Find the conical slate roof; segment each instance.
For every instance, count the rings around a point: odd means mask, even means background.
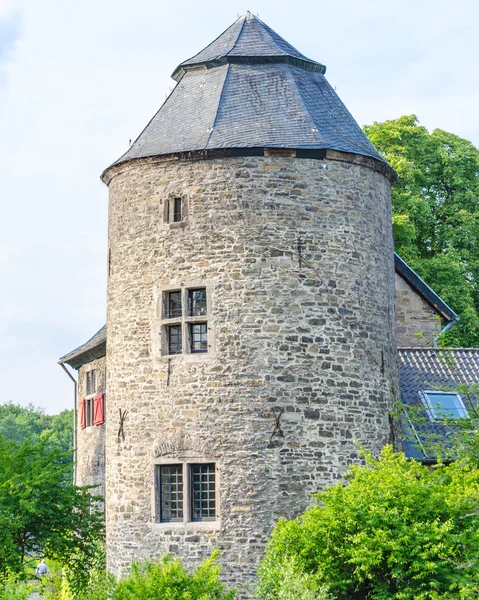
[[[326,67],[304,56],[280,36],[259,19],[250,13],[247,13],[236,21],[224,32],[208,46],[196,55],[180,64],[171,76],[178,82],[187,69],[197,66],[211,67],[226,63],[269,62],[289,62],[293,64],[301,64],[306,68],[325,73]]]
[[[179,65],[172,75],[179,82],[163,105],[129,149],[113,166],[138,158],[217,149],[286,148],[306,150],[333,150],[362,155],[384,161],[374,148],[325,78],[325,66],[303,55],[251,13],[246,13],[201,52]]]

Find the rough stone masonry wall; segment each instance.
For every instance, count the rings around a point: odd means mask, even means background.
[[[84,486],[91,485],[96,487],[92,491],[93,494],[104,495],[105,463],[105,425],[93,426],[81,429],[80,424],[80,412],[78,409],[77,414],[77,450],[76,481],[77,485]],[[78,397],[83,399],[86,395],[86,372],[95,369],[97,374],[97,393],[105,393],[106,389],[106,357],[102,357],[80,366],[78,378]]]
[[[157,556],[166,551],[177,552],[193,565],[219,546],[226,581],[250,582],[276,518],[296,516],[310,504],[310,493],[338,481],[349,464],[358,462],[357,441],[376,452],[392,437],[387,413],[397,398],[397,373],[394,331],[394,276],[389,182],[374,170],[344,162],[272,157],[252,157],[183,162],[139,161],[121,167],[110,183],[109,236],[111,263],[108,291],[107,358],[108,377],[106,498],[107,502],[107,550],[109,570],[120,572],[136,557]],[[221,517],[217,523],[156,524],[153,512],[153,462],[159,457],[174,463],[181,459],[211,459],[219,465]],[[216,354],[193,361],[182,356],[160,357],[158,349],[158,301],[162,286],[196,282],[210,283]],[[188,220],[180,226],[164,223],[164,202],[178,194],[188,202]],[[127,410],[123,438],[118,438],[119,410]],[[276,432],[274,414],[284,409]]]
[[[398,347],[431,347],[435,337],[441,332],[441,321],[434,309],[401,277],[397,273],[395,276],[395,310],[396,332]]]

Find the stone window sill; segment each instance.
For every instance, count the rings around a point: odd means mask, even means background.
[[[152,528],[155,530],[165,531],[173,528],[178,535],[180,529],[184,531],[180,532],[189,535],[197,532],[214,531],[218,531],[221,527],[221,523],[219,519],[214,521],[172,522],[156,522],[152,523]]]

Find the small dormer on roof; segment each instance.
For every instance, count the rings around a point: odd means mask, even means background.
[[[265,148],[295,149],[298,157],[319,157],[328,150],[358,155],[374,159],[391,171],[384,159],[375,149],[325,78],[326,66],[303,55],[254,15],[246,13],[203,50],[177,67],[172,76],[178,83],[167,99],[126,153],[109,168],[137,159],[161,156],[202,154],[204,158],[213,151],[223,151],[223,155],[234,154],[262,154]],[[103,180],[108,180],[105,170]]]

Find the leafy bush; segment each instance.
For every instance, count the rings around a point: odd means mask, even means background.
[[[13,578],[8,578],[0,590],[0,600],[27,600],[32,592],[35,591],[36,587],[34,584],[27,583],[18,581]]]
[[[284,565],[280,573],[274,566],[265,563],[262,568],[262,580],[269,583],[268,587],[263,585],[263,594],[259,594],[263,598],[269,598],[269,587],[271,587],[271,581],[275,580],[275,600],[334,600],[333,596],[328,593],[327,586],[322,585],[318,585],[314,575],[305,574],[293,558],[289,563]]]
[[[52,569],[52,576],[43,580],[45,600],[106,600],[112,597],[115,585],[115,580],[113,576],[106,573],[106,558],[103,543],[94,540],[90,546],[88,554],[80,552],[70,558],[69,563],[61,568]]]
[[[220,566],[214,564],[218,556],[218,552],[214,551],[211,556],[190,574],[179,559],[166,554],[159,563],[147,562],[133,564],[130,574],[119,582],[113,596],[114,600],[234,600],[236,594],[234,590],[227,590],[225,585],[219,581]]]
[[[366,467],[352,467],[345,483],[336,485],[316,495],[318,504],[293,521],[279,521],[275,529],[259,573],[258,595],[261,599],[282,600],[289,597],[284,595],[296,577],[302,586],[303,597],[308,598],[305,591],[324,593],[327,589],[334,599],[403,600],[435,600],[441,598],[477,599],[479,591],[479,468],[467,461],[428,468],[414,461],[408,461],[402,453],[395,454],[388,446],[378,459],[366,454]]]
[[[83,575],[79,575],[81,568],[74,572],[68,567],[53,576],[48,583],[45,593],[45,600],[234,600],[236,596],[235,590],[229,590],[219,580],[220,567],[214,563],[218,556],[217,550],[196,569],[190,574],[179,559],[166,555],[157,563],[151,561],[137,562],[133,564],[130,573],[116,582],[114,577],[105,572],[104,551],[99,547],[97,551],[97,563],[93,568],[90,562]],[[81,557],[77,557],[80,566]]]

